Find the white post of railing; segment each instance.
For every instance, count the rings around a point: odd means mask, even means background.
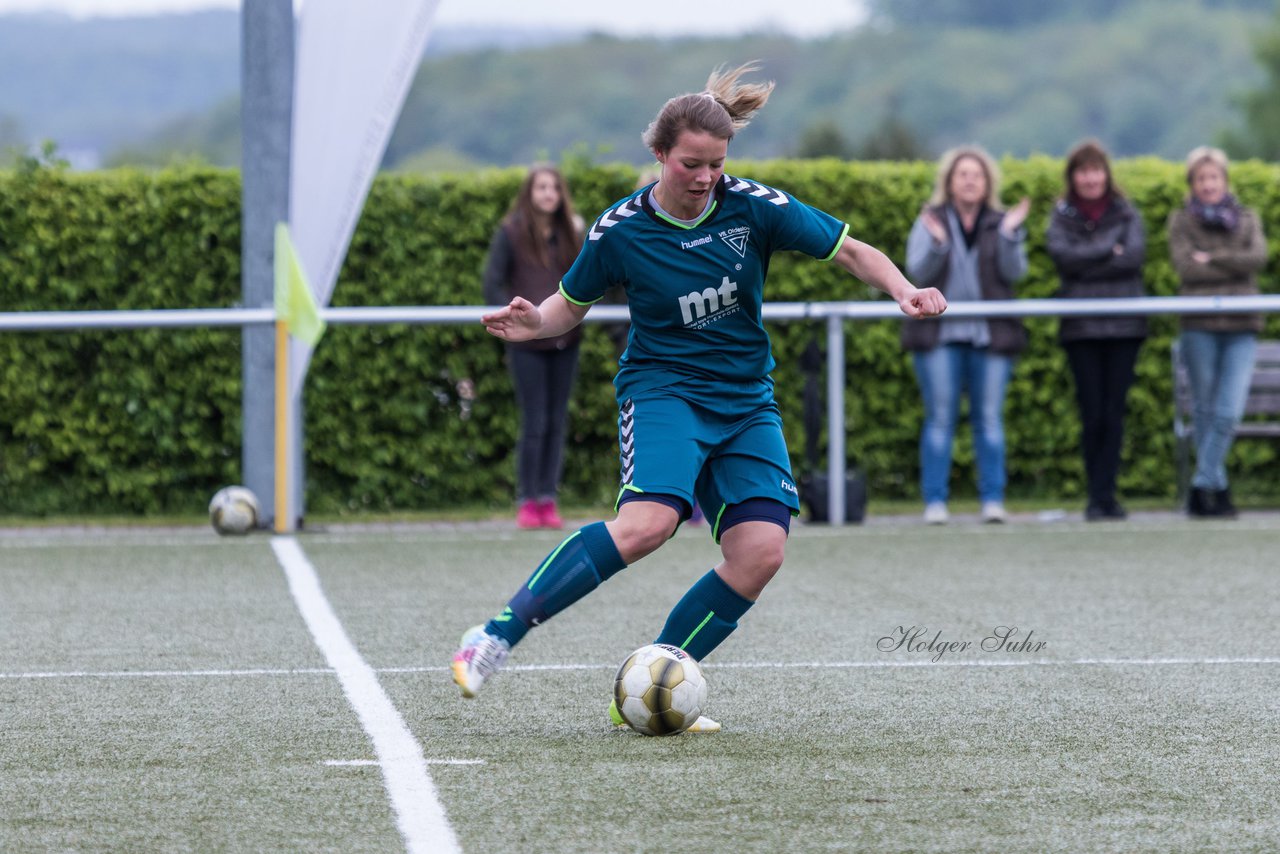
[[[845,355],[843,325],[844,319],[838,312],[827,317],[827,386],[828,408],[828,522],[832,525],[843,525],[846,518],[846,462],[844,412],[845,378]]]

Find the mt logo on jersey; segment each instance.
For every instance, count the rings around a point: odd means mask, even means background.
[[[679,298],[679,303],[685,328],[701,329],[738,311],[740,307],[736,295],[738,285],[725,276],[718,288],[707,288],[701,291],[695,291]]]

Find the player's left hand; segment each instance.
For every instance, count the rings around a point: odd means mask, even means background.
[[[937,288],[929,288],[917,289],[904,295],[898,302],[900,309],[908,316],[914,318],[922,318],[933,317],[941,314],[946,310],[947,304],[945,297]]]

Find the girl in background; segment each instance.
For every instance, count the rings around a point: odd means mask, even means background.
[[[581,332],[575,327],[558,335],[542,339],[507,342],[507,354],[520,415],[520,434],[517,447],[517,525],[523,529],[564,527],[557,505],[570,396],[576,376]],[[509,211],[492,239],[483,278],[484,297],[488,305],[506,305],[517,296],[537,304],[558,291],[560,280],[576,258],[582,244],[582,221],[575,213],[566,183],[556,167],[540,163],[530,169]]]

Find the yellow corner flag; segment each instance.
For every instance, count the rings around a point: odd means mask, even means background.
[[[274,271],[274,305],[277,316],[284,321],[291,335],[314,348],[325,330],[326,323],[320,316],[319,310],[289,236],[287,224],[277,223],[275,232]]]

